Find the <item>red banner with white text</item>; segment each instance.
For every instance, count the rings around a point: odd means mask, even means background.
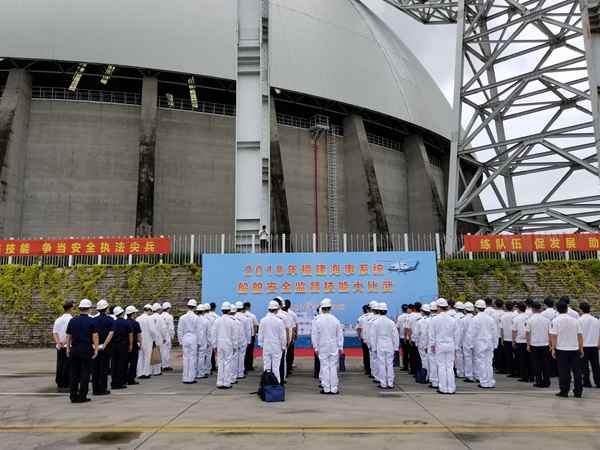
[[[464,238],[464,247],[467,252],[553,252],[578,251],[596,251],[600,250],[600,234],[592,233],[582,233],[578,234],[538,235],[466,235]]]

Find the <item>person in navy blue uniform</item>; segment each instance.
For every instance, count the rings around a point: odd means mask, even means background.
[[[123,389],[127,388],[127,378],[128,358],[129,354],[132,350],[133,342],[133,334],[131,325],[125,318],[124,314],[125,312],[122,307],[118,306],[112,311],[116,318],[114,325],[114,333],[111,342],[111,389]]]
[[[92,365],[92,387],[94,395],[105,395],[110,394],[108,387],[108,381],[110,357],[110,345],[114,331],[114,319],[107,314],[108,304],[105,300],[101,300],[96,304],[96,309],[100,314],[94,319],[96,323],[96,327],[98,331],[100,344],[98,348],[98,356]]]
[[[70,320],[67,326],[66,335],[66,350],[70,363],[70,399],[72,403],[83,403],[91,400],[87,397],[89,385],[90,371],[92,362],[98,355],[99,338],[95,320],[89,317],[89,311],[92,305],[91,300],[84,299],[79,303],[80,315]]]
[[[141,347],[142,341],[141,343],[142,335],[141,328],[138,321],[135,318],[135,314],[139,311],[132,305],[126,307],[125,311],[125,315],[132,331],[132,349],[128,356],[127,381],[127,385],[136,385],[140,383],[136,381],[137,368],[139,353],[139,348]]]

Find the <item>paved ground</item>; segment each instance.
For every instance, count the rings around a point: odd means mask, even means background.
[[[321,396],[311,374],[312,359],[299,360],[297,374],[289,379],[286,403],[268,404],[260,402],[254,392],[259,381],[255,374],[227,392],[214,389],[214,378],[189,386],[180,383],[180,373],[175,372],[151,379],[139,385],[83,405],[71,405],[66,394],[56,394],[53,382],[54,353],[50,350],[1,350],[0,358],[0,449],[153,449],[252,449],[275,448],[279,450],[304,448],[362,450],[410,448],[421,449],[600,449],[600,389],[586,390],[583,399],[559,399],[554,396],[555,388],[538,390],[499,376],[498,388],[492,391],[482,391],[471,385],[459,384],[459,395],[441,396],[422,386],[414,384],[406,374],[399,375],[398,390],[391,392],[379,392],[360,371],[357,360],[349,360],[350,371],[342,375],[342,396]]]

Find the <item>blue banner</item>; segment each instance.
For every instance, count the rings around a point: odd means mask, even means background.
[[[203,254],[202,298],[204,303],[215,302],[220,307],[221,302],[250,301],[252,309],[259,319],[265,314],[268,302],[277,296],[291,300],[293,309],[299,317],[299,335],[306,336],[297,343],[299,347],[308,344],[306,337],[310,335],[310,325],[321,300],[327,297],[334,302],[333,312],[343,324],[347,347],[357,345],[356,332],[356,320],[362,313],[362,306],[373,300],[388,303],[390,318],[395,318],[404,303],[429,302],[437,298],[437,266],[434,252],[359,252],[355,253],[292,253],[240,254]]]

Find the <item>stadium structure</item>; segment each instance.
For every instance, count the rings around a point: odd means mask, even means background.
[[[180,0],[169,2],[154,0],[91,2],[32,0],[5,7],[0,18],[0,153],[0,237],[31,237],[195,233],[236,233],[241,241],[265,224],[271,233],[367,233],[444,232],[445,224],[450,138],[454,125],[450,107],[434,81],[402,41],[401,31],[389,29],[379,16],[358,0]]]

